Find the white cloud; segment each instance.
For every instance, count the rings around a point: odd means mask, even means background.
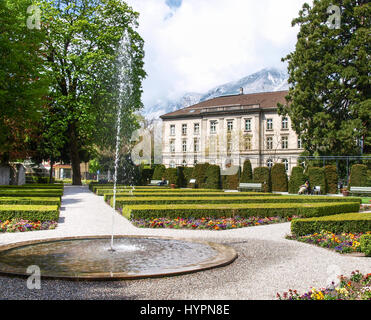
[[[127,0],[128,4],[140,13],[139,24],[139,32],[145,41],[145,66],[148,76],[143,85],[144,91],[144,104],[152,104],[156,99],[176,96],[186,92],[202,92],[222,83],[235,80],[266,67],[278,67],[283,66],[279,59],[294,49],[296,39],[297,29],[291,27],[291,22],[297,15],[305,0],[187,0],[183,0],[182,5],[175,10],[166,5],[166,0]]]

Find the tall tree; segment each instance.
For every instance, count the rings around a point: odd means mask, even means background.
[[[116,63],[120,52],[120,43],[125,33],[128,44],[130,61],[129,70],[130,92],[126,92],[125,103],[122,113],[121,122],[126,124],[128,129],[124,134],[132,128],[129,124],[134,122],[133,113],[141,107],[141,83],[145,75],[143,68],[143,41],[136,31],[138,14],[121,0],[41,0],[40,4],[42,11],[42,28],[47,36],[44,43],[47,53],[47,64],[52,73],[51,88],[50,96],[57,111],[58,117],[63,114],[66,128],[69,151],[73,174],[73,184],[77,185],[81,184],[81,177],[80,166],[82,150],[88,150],[94,146],[106,146],[112,144],[114,139],[115,118],[118,104],[119,90],[119,78],[120,66]]]
[[[300,26],[295,51],[287,55],[283,60],[288,62],[289,81],[290,87],[286,106],[279,106],[279,112],[291,116],[293,128],[301,138],[305,149],[312,155],[331,155],[358,154],[362,152],[360,147],[363,143],[363,152],[368,154],[371,150],[370,120],[371,112],[371,86],[370,81],[371,59],[371,3],[366,0],[314,0],[312,6],[306,3],[299,13],[299,17],[292,21],[292,26]],[[339,6],[339,12],[331,5]],[[336,24],[334,19],[338,19],[339,25]]]
[[[40,110],[43,103],[43,98],[47,93],[46,71],[44,63],[42,47],[43,33],[37,29],[28,29],[27,24],[28,15],[27,10],[33,0],[1,0],[0,5],[0,117],[0,162],[7,162],[12,160],[23,159],[30,155],[29,140],[34,134],[35,129],[40,118]]]

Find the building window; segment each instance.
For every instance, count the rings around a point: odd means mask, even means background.
[[[194,152],[199,152],[200,148],[199,147],[199,140],[200,139],[196,138],[194,140]]]
[[[251,131],[251,119],[245,119],[245,131]]]
[[[216,133],[216,121],[210,121],[210,133]]]
[[[230,137],[227,141],[227,152],[228,156],[232,151],[233,147],[232,139]]]
[[[283,159],[282,162],[284,164],[286,172],[287,171],[289,170],[289,161],[287,159]]]
[[[282,149],[288,149],[288,138],[287,136],[283,136],[281,139],[281,143]]]
[[[302,143],[301,138],[298,138],[297,141],[297,148],[300,149],[302,148]]]
[[[267,162],[267,166],[268,168],[272,168],[273,164],[273,163],[272,159],[268,159]]]
[[[171,169],[172,168],[176,168],[176,164],[175,161],[171,161],[169,165]]]
[[[194,133],[195,135],[199,135],[200,131],[200,124],[199,123],[195,123],[194,126]]]
[[[233,131],[233,120],[228,120],[227,123],[227,131],[229,132]]]
[[[170,125],[170,134],[171,136],[175,136],[175,125]]]
[[[194,164],[195,166],[198,162],[198,160],[197,155],[194,155]]]
[[[171,139],[173,140],[170,140],[170,151],[171,153],[175,153],[175,140]]]
[[[268,150],[272,150],[273,148],[273,137],[267,137],[266,144],[266,149]]]
[[[251,140],[252,140],[250,136],[245,136],[244,139],[244,147],[245,151],[248,151],[252,149],[252,145]]]
[[[183,159],[182,165],[185,167],[187,166],[187,162],[186,159]]]
[[[282,120],[282,129],[288,129],[288,118],[287,117],[283,117]]]
[[[187,124],[182,124],[182,135],[187,135]]]
[[[182,143],[182,150],[183,152],[187,152],[187,140],[183,140]]]
[[[273,130],[273,119],[267,119],[267,130]]]

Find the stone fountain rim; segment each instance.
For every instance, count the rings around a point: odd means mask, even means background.
[[[165,272],[159,272],[148,274],[133,275],[124,272],[116,273],[107,272],[97,273],[89,273],[69,275],[54,275],[51,273],[41,273],[41,278],[45,279],[66,280],[83,281],[81,280],[94,281],[121,280],[133,280],[151,278],[158,278],[181,275],[208,270],[229,265],[237,259],[238,255],[235,249],[225,245],[213,242],[179,237],[160,236],[138,235],[114,235],[114,238],[131,238],[150,239],[173,240],[202,244],[207,245],[218,252],[217,255],[200,263],[188,265],[183,267],[178,270]],[[87,236],[76,236],[52,238],[33,240],[23,241],[4,245],[0,245],[0,253],[12,249],[43,243],[76,240],[106,239],[110,239],[111,235],[91,235]],[[0,275],[19,277],[28,277],[31,275],[27,273],[14,272],[5,270],[0,268]]]

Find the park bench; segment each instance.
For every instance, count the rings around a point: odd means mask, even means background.
[[[350,193],[361,193],[359,194],[364,193],[371,194],[371,187],[350,187]]]
[[[312,194],[315,195],[320,195],[321,193],[321,187],[319,186],[315,186],[312,191]]]
[[[241,189],[256,190],[261,191],[262,189],[262,183],[240,183],[238,189],[241,190]]]
[[[162,180],[151,180],[149,185],[153,186],[151,185],[155,186],[160,185],[158,184],[162,182]],[[168,181],[165,181],[166,186],[168,183]]]

